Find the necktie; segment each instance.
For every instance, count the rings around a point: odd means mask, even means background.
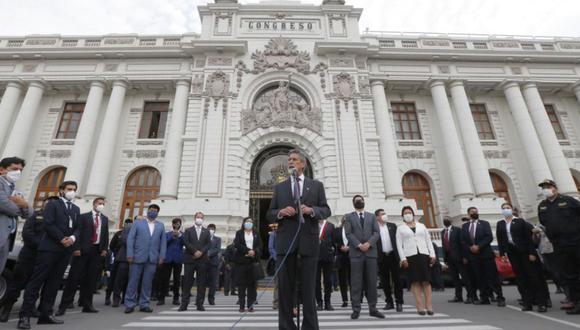
[[[69,200],[67,203],[67,211],[71,212],[69,211],[71,211],[71,203]]]
[[[445,230],[444,239],[444,247],[446,251],[449,251],[449,229],[447,229]]]
[[[359,216],[361,227],[362,228],[364,229],[364,219],[362,211],[360,214],[359,212]]]
[[[295,178],[294,189],[294,200],[297,204],[300,199],[300,178],[296,177],[298,178]]]
[[[475,221],[472,221],[470,225],[470,237],[472,241],[473,243],[475,239],[475,228],[476,224]]]
[[[93,229],[92,242],[94,245],[97,241],[98,236],[97,233],[98,228],[99,224],[99,213],[96,213],[95,218],[95,220],[93,224]]]

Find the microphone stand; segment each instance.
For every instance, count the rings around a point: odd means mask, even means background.
[[[300,287],[296,284],[296,290],[298,290],[298,294],[296,295],[297,299],[296,298],[297,314],[297,330],[300,330],[301,326],[300,321],[301,299],[302,291]],[[304,219],[301,207],[302,207],[301,198],[302,193],[296,200],[297,212],[299,224],[299,229],[304,222]],[[295,183],[298,178],[298,173],[294,168],[292,175],[294,177]],[[302,267],[301,263],[297,262],[298,267]],[[297,274],[300,274],[300,268],[297,269]],[[299,253],[297,257],[300,257]],[[304,183],[301,184],[304,185]]]

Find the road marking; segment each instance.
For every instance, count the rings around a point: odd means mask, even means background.
[[[531,311],[527,312],[522,312],[524,313],[548,320],[580,329],[580,324],[566,321],[558,319],[539,313]],[[519,311],[521,312],[521,308],[511,305],[507,305],[508,308]]]
[[[240,316],[149,316],[142,319],[146,321],[220,321],[220,320],[224,321],[228,320],[237,321]],[[262,321],[277,320],[279,316],[275,315],[254,316],[253,313],[243,319],[245,320]],[[350,320],[350,315],[319,315],[318,320],[338,320],[342,319],[346,320]],[[388,316],[387,320],[396,319],[415,319],[419,317],[416,315],[405,314],[407,315]],[[361,317],[362,319],[373,320],[381,320],[379,319],[366,315]],[[442,314],[437,314],[428,317],[448,317],[448,315]]]

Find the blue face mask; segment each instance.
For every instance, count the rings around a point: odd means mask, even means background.
[[[158,215],[158,212],[156,211],[148,211],[147,213],[147,217],[152,220],[156,219]]]
[[[507,209],[502,209],[502,215],[505,217],[509,217],[513,215],[513,211],[514,210],[510,209],[505,208]]]
[[[247,230],[249,230],[253,229],[253,223],[248,222],[244,224],[244,228]]]

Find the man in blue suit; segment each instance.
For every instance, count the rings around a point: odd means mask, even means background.
[[[137,305],[137,291],[141,277],[142,276],[141,290],[139,302],[139,311],[151,314],[152,310],[149,305],[152,285],[157,265],[162,265],[166,254],[166,238],[164,226],[161,222],[155,221],[161,208],[155,204],[151,204],[148,208],[146,220],[136,221],[131,227],[127,240],[127,260],[130,264],[129,275],[129,281],[125,298],[125,313],[132,313]]]

